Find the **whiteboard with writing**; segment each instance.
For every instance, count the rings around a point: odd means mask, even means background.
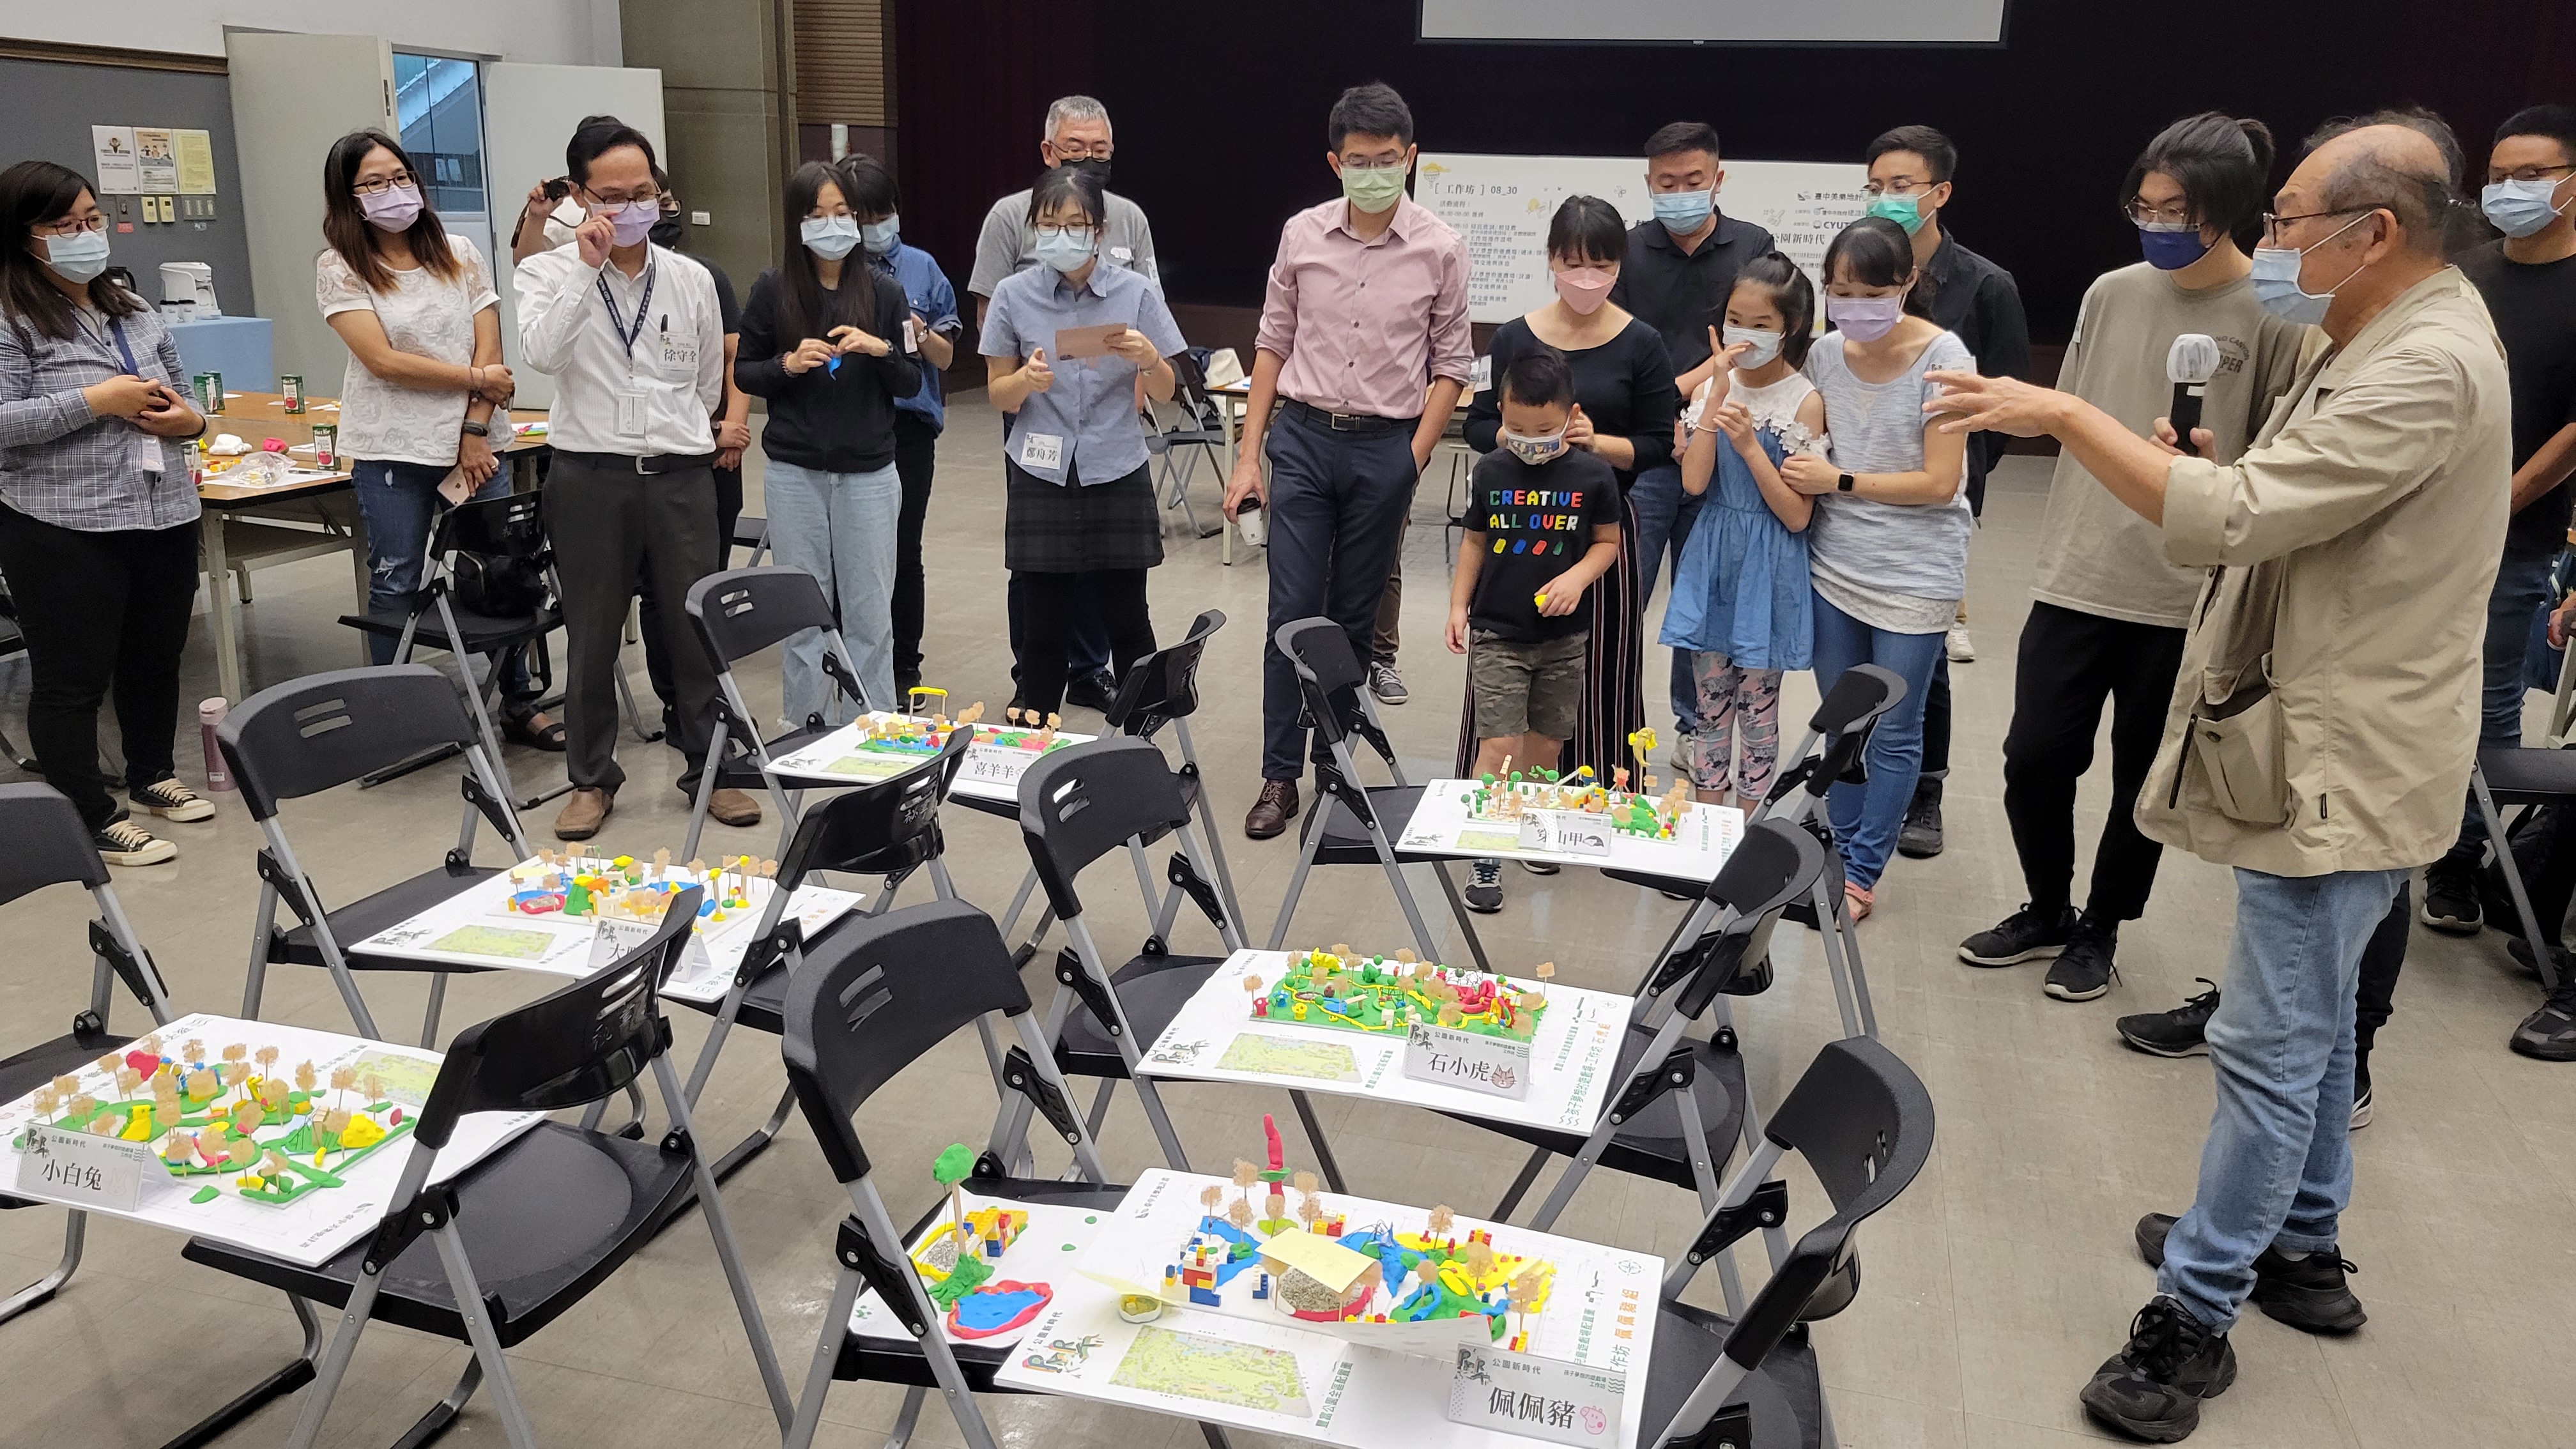
[[[1471,320],[1498,324],[1552,301],[1545,246],[1549,225],[1559,204],[1570,195],[1590,195],[1612,203],[1630,226],[1652,217],[1643,159],[1427,153],[1421,159],[1415,199],[1448,222],[1467,242],[1471,259],[1469,306]],[[1769,162],[1728,158],[1717,204],[1723,213],[1769,229],[1781,251],[1799,264],[1822,291],[1821,260],[1835,233],[1863,213],[1865,167],[1856,163]]]

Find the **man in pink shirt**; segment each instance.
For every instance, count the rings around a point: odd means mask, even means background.
[[[1256,497],[1268,513],[1269,601],[1264,664],[1264,784],[1246,820],[1247,836],[1277,837],[1295,814],[1307,742],[1294,670],[1272,641],[1284,623],[1322,614],[1344,627],[1357,658],[1369,659],[1372,630],[1416,484],[1469,378],[1473,354],[1467,310],[1468,252],[1457,233],[1404,194],[1416,152],[1411,112],[1393,89],[1373,82],[1345,91],[1330,112],[1328,162],[1341,180],[1343,197],[1293,215],[1283,228],[1259,327],[1244,439],[1223,503],[1228,518]]]

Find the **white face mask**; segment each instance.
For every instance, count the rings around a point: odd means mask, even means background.
[[[1520,434],[1504,429],[1499,431],[1499,439],[1503,447],[1522,462],[1535,466],[1552,460],[1566,451],[1565,429],[1561,428],[1549,434],[1533,436]]]
[[[1737,360],[1736,367],[1745,370],[1757,370],[1768,365],[1778,357],[1785,339],[1782,333],[1759,329],[1725,326],[1722,331],[1722,341],[1728,349],[1740,344],[1750,344],[1750,349]]]

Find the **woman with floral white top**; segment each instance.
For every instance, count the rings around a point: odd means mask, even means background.
[[[340,447],[352,460],[353,488],[368,535],[370,613],[402,612],[421,583],[428,540],[440,503],[506,496],[511,488],[497,456],[509,441],[507,416],[499,411],[514,389],[509,369],[503,365],[497,303],[486,261],[468,239],[448,234],[422,195],[418,174],[399,142],[380,130],[364,129],[340,138],[326,156],[324,235],[330,244],[317,258],[317,300],[323,315],[351,350],[341,393]],[[502,721],[510,737],[551,751],[564,749],[565,726],[537,712],[522,654],[512,651],[501,661]],[[372,634],[368,645],[377,664],[391,662],[395,640]]]

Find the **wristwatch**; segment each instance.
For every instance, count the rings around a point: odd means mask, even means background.
[[[466,434],[487,438],[491,435],[488,423],[482,420],[466,419],[461,426],[461,431]],[[1848,475],[1846,475],[1846,489],[1848,486]]]
[[[1847,493],[1854,492],[1856,480],[1854,475],[1848,472],[1844,472],[1839,475],[1837,491]]]

